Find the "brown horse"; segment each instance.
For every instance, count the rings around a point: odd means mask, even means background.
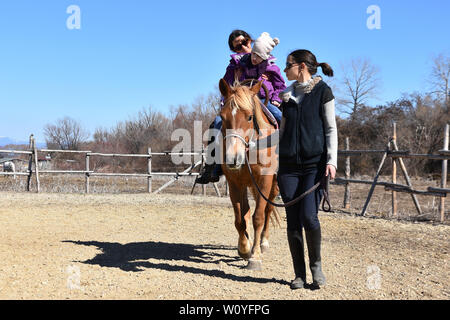
[[[229,191],[235,214],[235,226],[239,234],[238,245],[238,252],[241,257],[249,260],[247,268],[253,270],[260,270],[262,266],[262,254],[269,246],[269,232],[270,216],[274,208],[260,195],[252,182],[249,169],[245,162],[249,159],[254,159],[249,161],[252,173],[262,193],[272,202],[279,192],[275,173],[278,166],[275,150],[275,146],[259,150],[248,151],[248,145],[277,131],[269,122],[261,107],[257,94],[261,88],[262,82],[259,82],[250,88],[246,86],[237,85],[230,87],[225,80],[221,79],[219,85],[220,91],[224,98],[224,105],[220,113],[222,120],[223,148],[222,153],[225,157],[222,162],[222,168],[229,186]],[[247,231],[251,217],[248,199],[247,188],[251,189],[256,205],[252,219],[254,231],[253,247]]]

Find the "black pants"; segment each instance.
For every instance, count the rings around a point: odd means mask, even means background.
[[[323,170],[319,170],[317,166],[307,168],[303,168],[299,166],[283,166],[281,163],[280,166],[277,177],[281,195],[284,202],[288,202],[296,198],[312,187],[321,179],[324,171]],[[320,187],[297,203],[289,207],[285,207],[287,218],[287,230],[300,230],[304,227],[306,231],[315,230],[320,227],[318,216],[318,211],[324,190]]]

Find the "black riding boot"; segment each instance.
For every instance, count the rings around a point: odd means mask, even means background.
[[[288,230],[287,233],[289,246],[292,257],[295,275],[295,279],[290,284],[291,289],[297,289],[304,288],[306,281],[306,270],[304,258],[304,243],[302,233],[302,231],[292,230]]]
[[[199,184],[207,184],[211,182],[218,182],[220,178],[220,177],[216,175],[214,171],[216,164],[214,163],[212,164],[205,164],[203,171],[196,179],[195,182]]]
[[[308,248],[308,252],[310,264],[310,267],[313,279],[313,285],[319,287],[325,285],[326,281],[325,277],[322,271],[321,262],[321,227],[317,228],[318,229],[307,231],[305,229],[306,240]]]
[[[203,170],[197,178],[196,177],[195,183],[202,184],[207,184],[211,182],[215,183],[219,181],[221,176],[217,175],[217,170],[214,170],[217,165],[214,161],[213,163],[209,164],[205,164]],[[210,136],[207,146],[207,150],[209,148],[215,147],[212,145],[215,140],[215,136]],[[215,150],[211,150],[211,157],[213,157],[214,159],[215,154]],[[210,125],[210,129],[213,128],[214,123]]]

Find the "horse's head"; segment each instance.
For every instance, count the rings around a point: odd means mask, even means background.
[[[230,87],[224,79],[221,79],[219,85],[220,91],[224,98],[224,105],[220,113],[222,120],[222,132],[225,142],[225,163],[231,169],[240,169],[245,162],[245,156],[246,148],[251,141],[255,139],[260,128],[266,128],[267,124],[263,119],[262,111],[260,105],[260,101],[257,95],[261,88],[262,82],[258,82],[251,87],[237,85]]]

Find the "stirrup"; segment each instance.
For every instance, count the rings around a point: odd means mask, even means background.
[[[214,183],[219,181],[220,179],[220,177],[214,176],[208,176],[202,175],[204,176],[198,176],[195,181],[195,183],[200,184],[207,184],[211,182]]]

